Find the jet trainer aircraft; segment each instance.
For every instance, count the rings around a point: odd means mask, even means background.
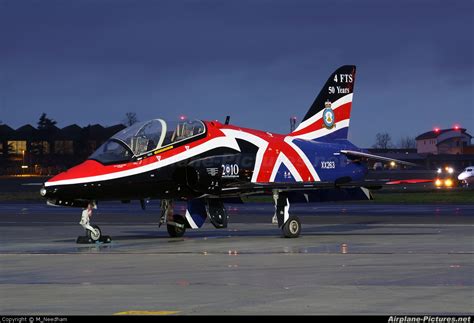
[[[215,228],[227,228],[228,218],[224,202],[240,200],[245,196],[259,194],[272,194],[275,202],[275,215],[285,237],[293,238],[300,235],[301,223],[297,216],[290,215],[289,208],[291,203],[371,199],[370,188],[380,188],[380,183],[364,180],[367,170],[367,159],[391,161],[391,159],[366,153],[347,140],[356,72],[356,66],[346,65],[337,69],[329,78],[297,128],[289,134],[281,134],[245,128],[216,121],[184,120],[169,122],[159,119],[138,123],[117,133],[102,145],[84,162],[52,178],[45,183],[40,193],[52,205],[81,207],[107,200],[129,201],[140,200],[144,208],[144,199],[161,199],[160,225],[166,224],[169,235],[173,237],[182,236],[187,228],[195,229],[202,226],[208,216]],[[182,200],[187,202],[186,214],[174,214],[173,201]],[[87,231],[90,238],[98,240],[101,234],[100,229],[95,226]],[[410,164],[402,161],[395,160],[398,164]]]

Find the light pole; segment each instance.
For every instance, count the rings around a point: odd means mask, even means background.
[[[24,162],[25,152],[26,151],[22,150],[22,162],[21,166],[22,172],[21,170],[21,175],[24,175]]]

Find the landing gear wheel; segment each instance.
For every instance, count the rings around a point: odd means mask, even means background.
[[[178,224],[183,225],[183,227],[179,227],[174,225],[168,224],[167,225],[167,230],[169,234],[170,237],[182,237],[184,234],[186,230],[186,226],[187,222],[185,218],[183,216],[175,214],[174,216],[173,214],[173,221]]]
[[[296,238],[300,235],[301,231],[301,223],[298,217],[294,216],[290,216],[288,220],[284,225],[282,229],[284,237],[287,238]]]
[[[100,228],[96,225],[92,225],[92,226],[95,230],[95,232],[94,232],[90,230],[87,230],[86,229],[88,238],[95,242],[98,241],[102,237]]]

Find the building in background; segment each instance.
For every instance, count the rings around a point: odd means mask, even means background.
[[[449,129],[441,129],[435,128],[434,130],[426,132],[416,137],[416,149],[400,149],[396,148],[380,149],[368,149],[369,152],[393,159],[397,159],[407,161],[419,165],[417,169],[434,170],[448,166],[458,171],[462,170],[466,167],[474,164],[474,147],[471,143],[472,136],[463,128],[456,126]],[[369,169],[382,169],[387,170],[400,168],[400,166],[393,163],[384,163],[375,165],[373,161],[369,161]],[[406,169],[411,167],[402,167]]]
[[[61,129],[54,126],[47,129],[38,129],[28,124],[21,127],[15,130],[6,125],[0,125],[0,175],[14,175],[25,174],[52,175],[82,162],[90,156],[103,142],[126,127],[120,124],[109,127],[104,127],[97,124],[83,127],[73,124]]]
[[[422,154],[431,154],[435,155],[444,154],[461,154],[465,153],[465,149],[470,150],[469,145],[470,147],[472,136],[466,132],[466,129],[458,127],[454,127],[449,129],[440,129],[436,128],[431,131],[423,133],[415,138],[416,142],[417,153]]]

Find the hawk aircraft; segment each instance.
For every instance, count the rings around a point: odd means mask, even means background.
[[[216,121],[184,120],[170,122],[159,118],[135,124],[117,133],[96,150],[86,161],[50,179],[45,183],[40,192],[50,205],[74,207],[83,207],[103,201],[115,200],[120,201],[140,200],[143,208],[147,199],[159,199],[161,204],[160,224],[166,224],[169,235],[173,237],[182,236],[188,228],[196,229],[202,226],[207,218],[217,228],[227,228],[228,220],[225,203],[239,201],[245,196],[267,194],[272,195],[275,203],[275,216],[284,236],[289,238],[298,237],[301,231],[301,223],[298,217],[290,214],[290,205],[294,203],[371,199],[370,189],[380,188],[380,183],[365,180],[368,159],[387,161],[394,159],[368,154],[347,140],[356,76],[356,66],[346,64],[332,73],[297,128],[288,135],[246,128]],[[184,214],[175,214],[174,201],[186,201],[187,207]],[[95,226],[87,230],[92,240],[98,240],[101,235],[100,229]],[[398,164],[410,164],[395,159]]]

